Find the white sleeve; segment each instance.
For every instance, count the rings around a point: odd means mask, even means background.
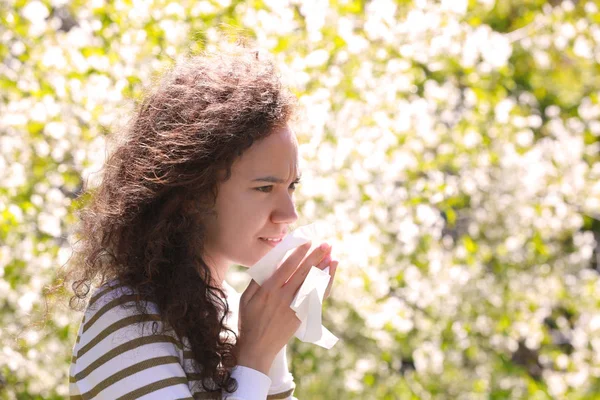
[[[289,371],[287,356],[287,345],[282,348],[282,349],[276,356],[269,372],[269,376],[272,382],[268,392],[269,397],[286,400],[293,400],[294,398],[292,394],[295,388],[295,385],[293,376]]]
[[[238,386],[237,390],[233,393],[224,395],[223,398],[230,400],[262,400],[269,399],[296,400],[292,395],[295,388],[294,380],[292,375],[289,371],[286,352],[288,346],[284,346],[284,348],[279,352],[274,360],[269,372],[268,376],[254,369],[243,366],[236,366],[232,372],[232,377],[236,379]]]
[[[254,369],[243,366],[237,366],[233,368],[231,376],[237,380],[237,390],[231,394],[223,393],[223,399],[234,400],[266,400],[271,383],[271,379],[266,375]]]

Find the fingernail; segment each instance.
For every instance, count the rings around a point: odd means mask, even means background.
[[[328,266],[329,266],[331,262],[331,258],[328,254],[323,260],[323,265]]]
[[[324,251],[326,251],[331,247],[328,243],[324,243],[320,245],[320,249]]]

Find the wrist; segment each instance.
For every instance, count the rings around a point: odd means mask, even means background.
[[[269,357],[257,356],[240,352],[238,359],[238,365],[243,366],[254,369],[268,376],[270,369],[273,362],[273,359]]]

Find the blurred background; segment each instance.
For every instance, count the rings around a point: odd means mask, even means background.
[[[598,1],[482,0],[206,0],[200,1],[2,0],[0,10],[0,399],[66,399],[70,354],[81,315],[67,309],[66,298],[53,298],[58,303],[45,321],[44,291],[71,253],[69,240],[83,183],[94,185],[105,158],[105,135],[123,125],[145,87],[179,56],[213,48],[229,34],[242,34],[275,56],[284,80],[298,96],[300,109],[294,127],[302,142],[303,180],[297,191],[301,223],[323,220],[335,228],[334,252],[341,261],[332,297],[325,305],[324,324],[342,340],[330,351],[294,340],[290,345],[290,365],[297,382],[296,396],[301,399],[593,399],[600,397],[600,98],[600,14]],[[244,272],[235,269],[229,279],[243,290]]]

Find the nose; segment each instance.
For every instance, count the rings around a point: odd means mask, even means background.
[[[283,194],[277,204],[271,215],[271,222],[279,224],[292,224],[298,220],[298,217],[293,199],[292,194]]]

